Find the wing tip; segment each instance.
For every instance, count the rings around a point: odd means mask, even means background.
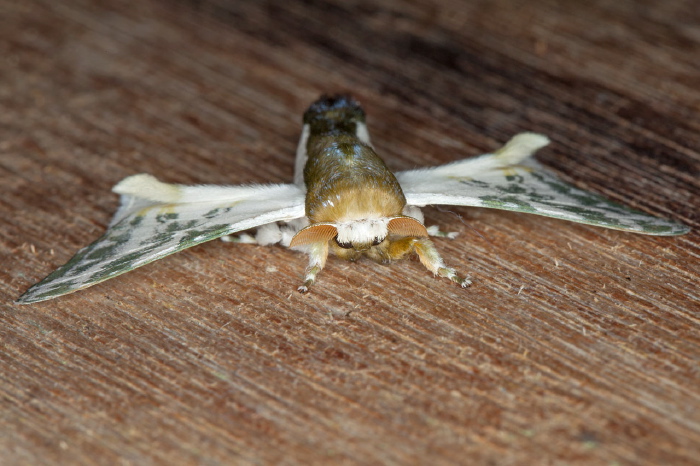
[[[23,305],[31,304],[47,300],[53,298],[51,297],[36,296],[33,292],[34,287],[30,287],[30,288],[17,298],[14,302],[14,304]]]
[[[112,188],[112,191],[118,194],[131,196],[151,201],[166,203],[173,203],[178,201],[182,195],[180,187],[176,185],[162,182],[153,176],[148,174],[137,174],[124,179]]]
[[[82,287],[56,292],[47,292],[39,293],[36,287],[42,284],[40,281],[36,286],[32,286],[15,300],[13,304],[22,305],[27,305],[52,300],[81,290],[88,287]],[[87,286],[93,286],[91,284]]]
[[[515,164],[529,157],[537,151],[550,143],[550,139],[546,136],[538,133],[530,132],[524,132],[514,136],[500,149],[495,154],[507,164]]]
[[[670,230],[661,232],[643,232],[650,235],[663,236],[679,236],[687,234],[691,231],[691,227],[679,222],[675,221],[669,221]]]

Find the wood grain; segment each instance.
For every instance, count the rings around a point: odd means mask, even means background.
[[[696,464],[700,451],[700,216],[700,11],[693,0],[655,1],[348,1],[261,2],[241,0],[16,2],[0,0],[0,211],[1,376],[0,457],[7,464]],[[472,209],[427,209],[427,220],[461,236],[437,247],[459,271],[471,274],[475,284],[466,291],[431,276],[414,260],[386,266],[331,260],[310,296],[296,294],[306,259],[290,250],[210,242],[79,293],[32,306],[13,305],[15,297],[102,233],[118,201],[108,188],[125,176],[144,171],[178,183],[289,182],[302,111],[323,92],[351,91],[364,104],[377,150],[394,170],[436,164],[492,150],[515,133],[528,130],[546,133],[554,142],[538,158],[568,180],[645,211],[685,221],[695,229],[683,238],[651,238],[512,213]]]

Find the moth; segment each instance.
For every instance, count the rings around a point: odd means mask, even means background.
[[[191,186],[163,183],[147,173],[130,176],[116,185],[112,191],[121,195],[120,206],[104,235],[80,251],[64,265],[30,288],[19,298],[18,303],[33,303],[68,294],[114,277],[189,247],[218,238],[264,245],[280,244],[307,252],[309,265],[299,291],[307,292],[331,253],[347,261],[365,257],[385,264],[414,254],[435,275],[449,279],[463,287],[472,283],[443,261],[430,236],[450,236],[433,227],[426,228],[420,207],[428,205],[474,206],[535,214],[609,228],[653,235],[680,235],[690,230],[685,225],[630,209],[565,183],[544,169],[530,156],[550,142],[547,137],[533,133],[520,133],[495,152],[434,167],[392,173],[375,151],[368,133],[363,109],[351,96],[321,96],[304,114],[302,133],[296,156],[294,183],[234,186],[201,185]],[[231,234],[255,230],[232,238]]]

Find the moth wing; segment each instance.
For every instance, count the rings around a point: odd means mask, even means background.
[[[226,235],[278,221],[288,221],[305,216],[303,189],[293,185],[209,186],[185,186],[162,183],[149,175],[135,175],[124,180],[113,189],[121,195],[121,205],[104,235],[80,251],[64,265],[30,288],[18,299],[17,303],[30,303],[46,300],[88,287],[184,249]]]
[[[516,136],[498,152],[431,168],[399,172],[397,176],[409,205],[421,206],[438,204],[482,207],[536,214],[575,222],[652,235],[680,235],[689,231],[688,227],[680,223],[655,217],[610,201],[603,197],[577,188],[563,181],[545,169],[530,156],[549,142],[546,137],[532,133],[524,133]]]

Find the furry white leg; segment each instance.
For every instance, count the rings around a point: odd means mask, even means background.
[[[406,205],[403,210],[402,214],[413,218],[422,224],[424,224],[424,215],[419,207],[410,205]]]
[[[268,224],[258,227],[255,237],[257,243],[264,246],[271,245],[279,243],[282,239],[282,233],[280,228],[276,222]]]
[[[289,247],[292,239],[297,232],[309,225],[309,220],[305,217],[300,218],[292,220],[280,226],[281,236],[280,244],[286,247]]]
[[[431,225],[433,226],[427,227],[428,234],[431,236],[452,239],[456,238],[457,237],[459,233],[457,232],[444,232],[439,230],[439,226],[435,225]]]
[[[235,235],[228,235],[220,237],[220,240],[224,242],[234,243],[251,244],[257,244],[255,237],[251,235],[246,233]]]
[[[411,217],[417,220],[424,225],[424,216],[420,207],[408,205],[404,207],[402,214]],[[444,232],[440,231],[438,225],[434,225],[427,228],[428,234],[435,237],[442,237],[452,239],[456,238],[458,234],[457,232]]]
[[[442,277],[447,278],[463,287],[467,287],[472,283],[469,277],[461,278],[453,268],[447,267],[434,245],[428,238],[417,238],[414,243],[414,249],[423,265],[436,275]]]
[[[328,242],[323,242],[315,243],[307,246],[307,251],[309,255],[309,265],[306,272],[303,284],[297,288],[300,293],[305,293],[309,291],[309,287],[315,283],[315,279],[317,275],[324,267],[327,259],[329,248]]]
[[[249,244],[256,244],[266,246],[280,243],[283,239],[283,234],[281,228],[274,222],[258,227],[254,236],[247,233],[243,233],[236,235],[228,235],[221,237],[221,240],[225,242],[229,242]]]

